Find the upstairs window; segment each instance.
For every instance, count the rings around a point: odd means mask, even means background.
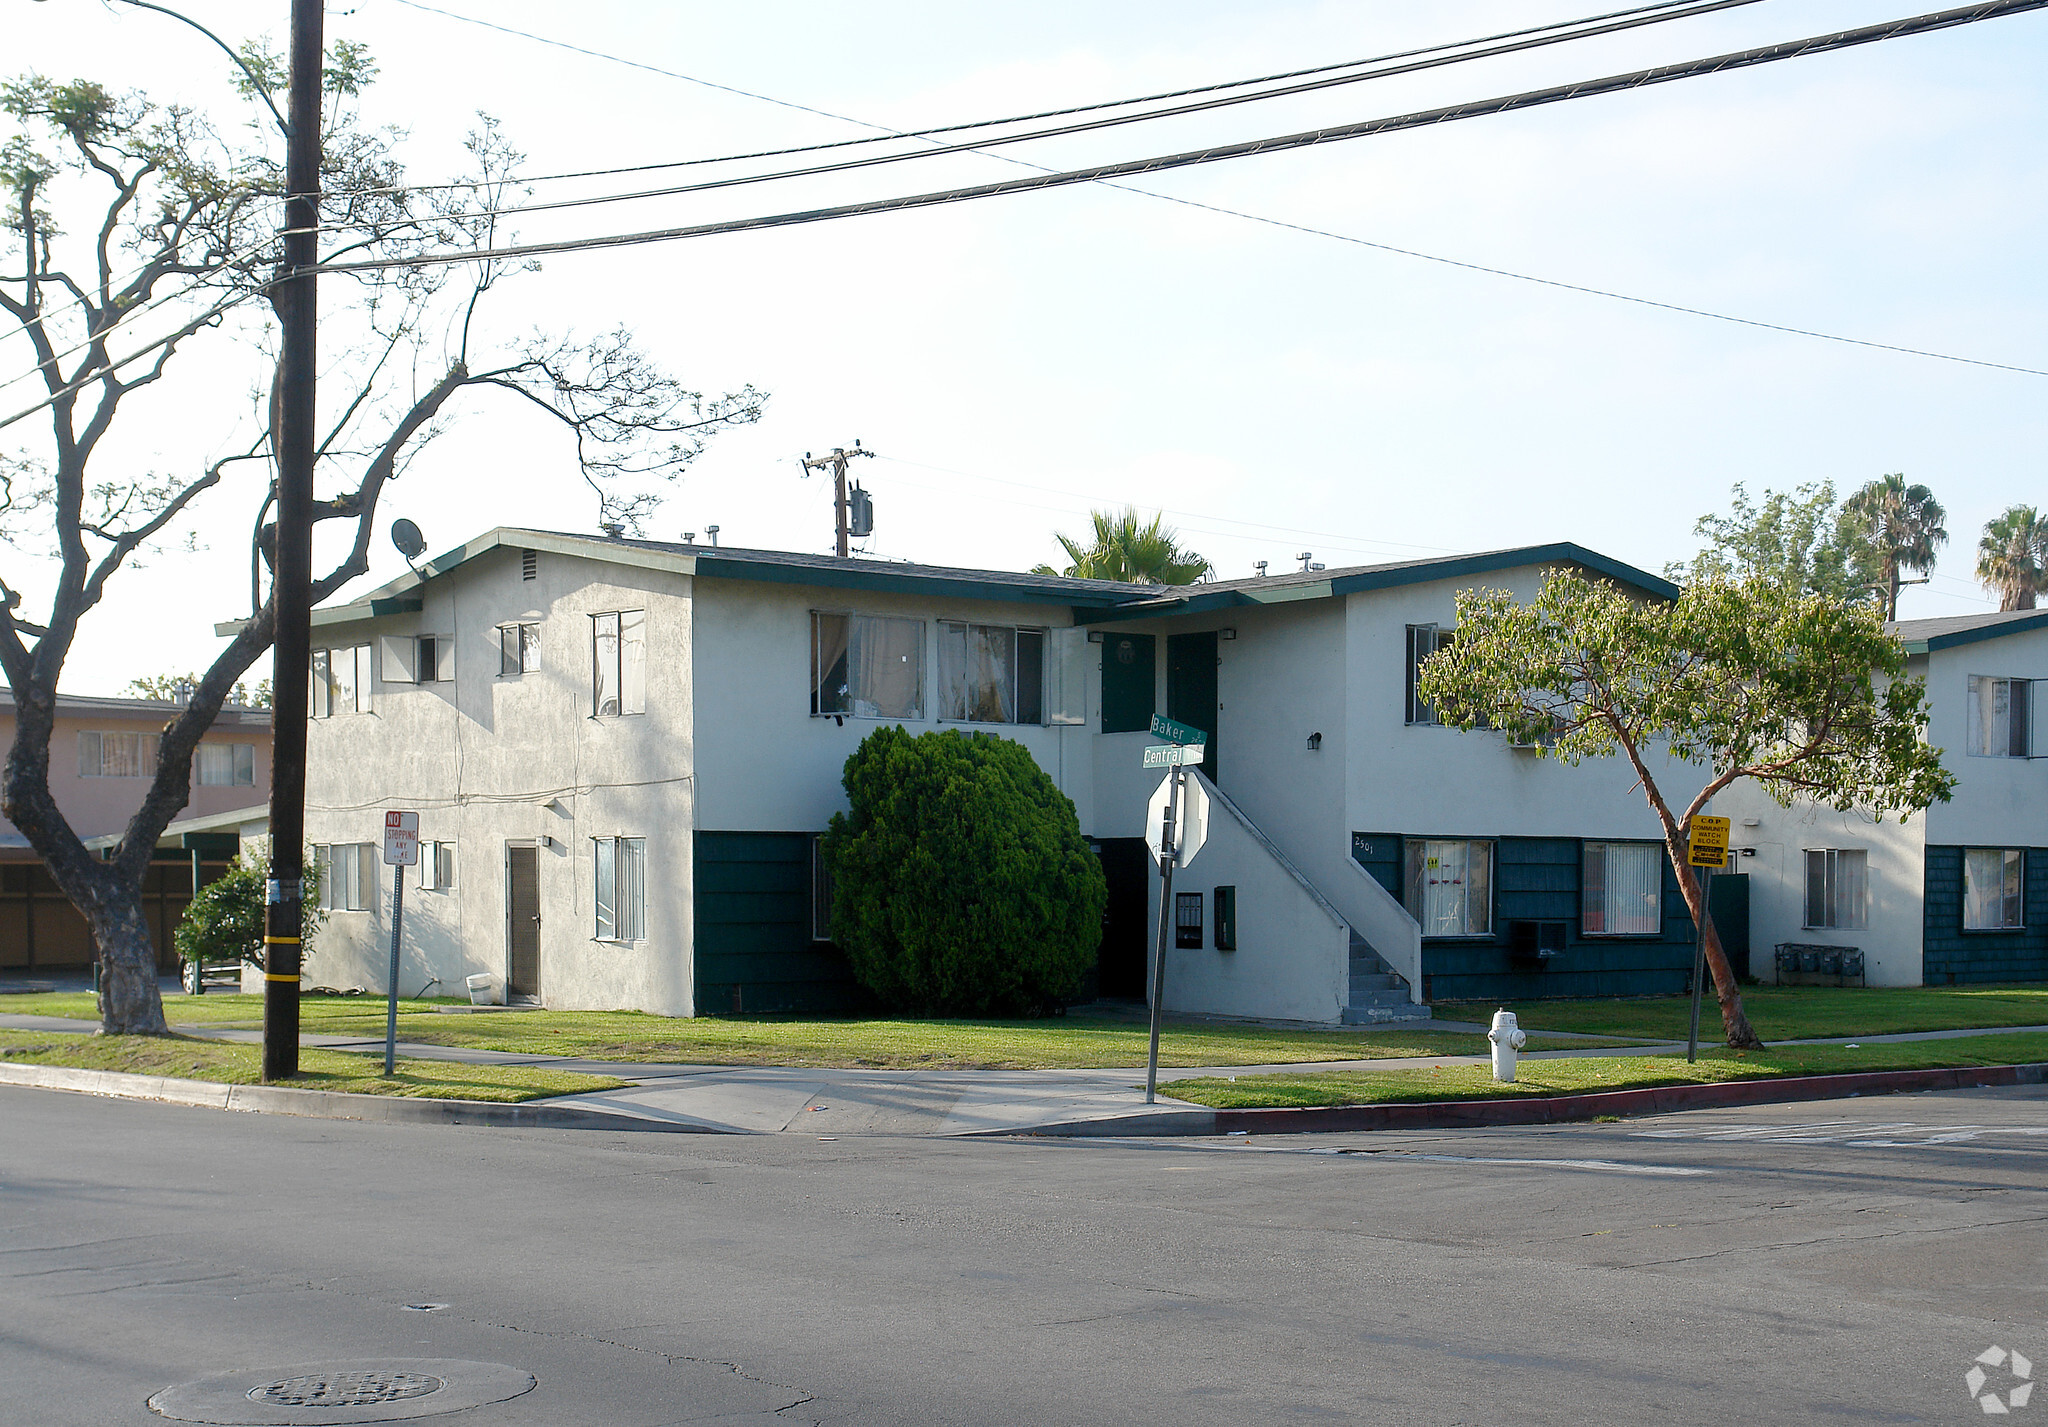
[[[500,626],[497,631],[501,657],[500,677],[515,677],[524,673],[538,672],[541,667],[540,644],[540,625],[536,623],[516,623]]]
[[[1587,936],[1653,935],[1660,932],[1664,849],[1656,843],[1589,842],[1584,845],[1581,890],[1581,930]]]
[[[1815,929],[1861,929],[1867,926],[1867,851],[1852,849],[1810,849],[1806,851],[1806,878],[1805,927]]]
[[[593,616],[593,709],[597,717],[645,714],[645,610],[630,610]]]
[[[595,838],[595,938],[604,941],[630,942],[644,939],[645,839],[632,837]]]
[[[451,635],[420,635],[416,636],[385,636],[382,640],[382,679],[387,684],[422,684],[451,681],[455,678],[455,645]]]
[[[1967,751],[1970,756],[2026,758],[2030,756],[2034,685],[2048,681],[1971,676],[1969,680],[1969,722]]]
[[[313,651],[310,699],[311,717],[319,718],[371,709],[371,645],[363,645]]]
[[[2024,928],[2024,853],[2018,849],[1969,848],[1965,850],[1963,927],[1967,930],[1997,930],[2020,929]]]
[[[158,758],[159,736],[155,734],[83,731],[79,735],[79,777],[84,778],[144,778],[153,776]]]
[[[1406,843],[1405,905],[1420,924],[1423,937],[1491,936],[1491,842],[1474,840],[1411,840]]]
[[[840,613],[812,612],[811,713],[815,716],[849,716],[869,718],[921,719],[925,640],[922,620]]]
[[[1432,625],[1409,625],[1406,630],[1406,705],[1405,722],[1411,725],[1434,725],[1439,723],[1437,712],[1418,692],[1417,682],[1423,663],[1439,650],[1448,649],[1455,641],[1455,632]]]
[[[947,622],[940,624],[939,663],[940,699],[939,718],[952,721],[1033,724],[1044,723],[1045,630]]]
[[[196,751],[197,781],[201,786],[255,786],[255,745],[245,743],[201,743]]]

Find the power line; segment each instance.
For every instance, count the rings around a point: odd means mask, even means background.
[[[458,21],[720,91],[880,131],[872,136],[728,155],[537,175],[519,175],[507,181],[525,184],[650,172],[815,152],[1010,125],[1265,84],[1477,46],[1695,4],[1698,0],[1659,0],[1653,4],[1360,59],[1125,98],[1007,117],[963,122],[912,130],[903,130],[737,88],[411,0],[395,0],[399,4]],[[404,186],[370,192],[429,192],[488,186],[488,180],[468,180],[431,185]]]
[[[1206,99],[1169,108],[1093,119],[1053,127],[950,144],[936,143],[924,149],[866,156],[756,174],[746,174],[624,193],[595,195],[435,215],[448,220],[494,217],[637,201],[844,172],[972,152],[1175,117],[1418,72],[1687,18],[1754,3],[1758,0],[1698,0],[1687,8],[1503,44],[1462,54],[1435,57],[1364,72],[1317,79],[1277,89]]]
[[[1988,0],[1982,3],[1810,38],[1486,100],[1270,138],[962,188],[794,212],[613,235],[509,245],[499,248],[321,265],[328,272],[366,271],[608,249],[813,223],[1045,189],[1283,151],[1512,112],[1557,102],[1613,93],[1925,33],[2048,7],[2048,0]],[[2024,374],[2048,376],[2048,371],[1815,332],[1640,299],[1622,299],[1773,330]]]

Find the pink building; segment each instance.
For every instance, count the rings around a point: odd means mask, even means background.
[[[61,810],[82,839],[119,835],[140,803],[155,769],[158,736],[180,707],[166,701],[62,695],[49,755],[52,791]],[[0,970],[86,966],[94,957],[83,919],[60,892],[22,833],[0,818]],[[269,794],[271,717],[268,709],[225,707],[203,739],[195,757],[190,801],[178,816],[181,822],[267,806]],[[170,936],[191,897],[196,878],[209,881],[235,855],[237,838],[232,831],[181,835],[161,844],[145,885],[162,966],[175,966]],[[15,709],[10,692],[0,687],[0,749],[12,747]]]

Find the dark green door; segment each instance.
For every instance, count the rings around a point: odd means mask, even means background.
[[[1209,733],[1202,769],[1212,782],[1218,782],[1218,643],[1215,631],[1169,635],[1167,641],[1167,717]]]
[[[1748,874],[1717,872],[1710,877],[1708,888],[1708,908],[1723,949],[1737,978],[1747,978],[1751,973],[1749,878]]]
[[[1102,731],[1108,733],[1148,731],[1155,707],[1155,640],[1153,635],[1106,632],[1102,644]]]

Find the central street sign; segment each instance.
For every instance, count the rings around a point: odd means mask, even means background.
[[[1208,733],[1161,715],[1154,715],[1151,720],[1150,729],[1151,735],[1175,744],[1188,745],[1205,745],[1208,739]]]
[[[1143,749],[1143,766],[1147,768],[1184,766],[1199,766],[1203,761],[1203,745],[1154,745]]]
[[[403,866],[415,866],[419,860],[418,812],[413,811],[387,811],[385,815],[383,850],[384,865]]]

